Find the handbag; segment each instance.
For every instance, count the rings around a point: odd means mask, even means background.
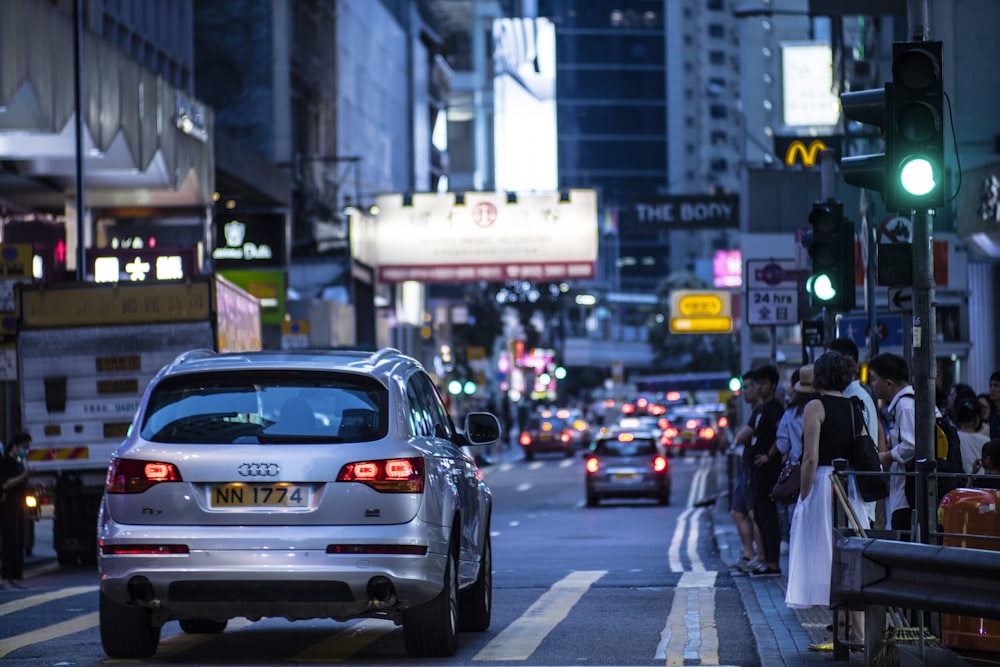
[[[858,415],[861,425],[861,431],[857,429],[855,418],[858,412],[858,404],[852,400],[851,411],[853,437],[851,463],[855,472],[874,473],[882,473],[877,475],[869,474],[855,476],[857,486],[862,499],[868,502],[884,499],[889,495],[889,484],[878,455],[878,448],[871,436],[867,431],[863,418]]]
[[[795,502],[798,498],[800,493],[801,475],[801,463],[797,462],[787,462],[780,473],[778,478],[769,496],[772,501],[778,503],[790,503]]]

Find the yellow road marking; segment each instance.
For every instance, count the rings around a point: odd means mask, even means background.
[[[36,630],[0,640],[0,657],[4,657],[10,653],[23,647],[73,634],[97,626],[99,622],[98,613],[94,612]]]
[[[0,616],[17,612],[55,600],[80,594],[97,591],[99,587],[95,585],[91,586],[83,586],[73,587],[55,590],[45,593],[30,596],[16,600],[0,605]]]
[[[575,571],[556,583],[519,617],[492,640],[475,656],[472,660],[527,660],[553,628],[561,622],[592,584],[602,577],[607,571]]]
[[[352,625],[348,629],[335,633],[323,640],[314,644],[304,651],[291,658],[291,662],[340,662],[351,657],[367,645],[377,640],[383,635],[395,630],[396,626],[388,620],[366,619]]]

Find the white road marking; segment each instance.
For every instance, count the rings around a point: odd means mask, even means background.
[[[592,584],[602,577],[607,571],[574,571],[555,584],[534,603],[518,618],[498,634],[475,656],[472,660],[527,660],[549,633],[563,620]]]

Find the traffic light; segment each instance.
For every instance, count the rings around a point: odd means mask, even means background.
[[[891,121],[891,96],[888,92],[893,84],[885,84],[885,88],[863,90],[841,94],[842,113],[848,119],[880,128],[880,135]],[[856,156],[845,157],[840,160],[841,172],[847,183],[878,192],[887,197],[886,187],[887,159],[886,155],[889,151],[889,134],[885,132],[886,152]]]
[[[944,205],[944,145],[942,51],[942,42],[919,41],[915,42],[898,42],[893,45],[893,80],[891,90],[891,121],[886,131],[889,160],[887,164],[887,210],[908,214],[914,210],[927,210]]]
[[[809,245],[808,252],[812,260],[812,270],[806,286],[814,306],[828,307],[843,311],[849,311],[855,307],[855,292],[854,275],[855,269],[853,224],[844,221],[843,203],[831,200],[823,202],[815,202],[809,215],[809,222],[812,227],[812,239]]]

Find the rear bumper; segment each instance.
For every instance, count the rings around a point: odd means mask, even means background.
[[[342,620],[363,616],[393,616],[405,609],[427,603],[441,592],[447,560],[447,541],[428,546],[426,534],[439,532],[426,525],[350,527],[349,538],[338,539],[339,527],[213,527],[213,535],[192,539],[191,529],[129,526],[104,525],[101,537],[102,545],[186,545],[188,554],[131,554],[98,556],[102,593],[117,603],[149,607],[160,621],[185,618],[224,619],[238,617],[331,618]],[[426,545],[428,551],[422,555],[376,553],[354,554],[326,554],[326,544]],[[300,533],[294,542],[280,533]]]

